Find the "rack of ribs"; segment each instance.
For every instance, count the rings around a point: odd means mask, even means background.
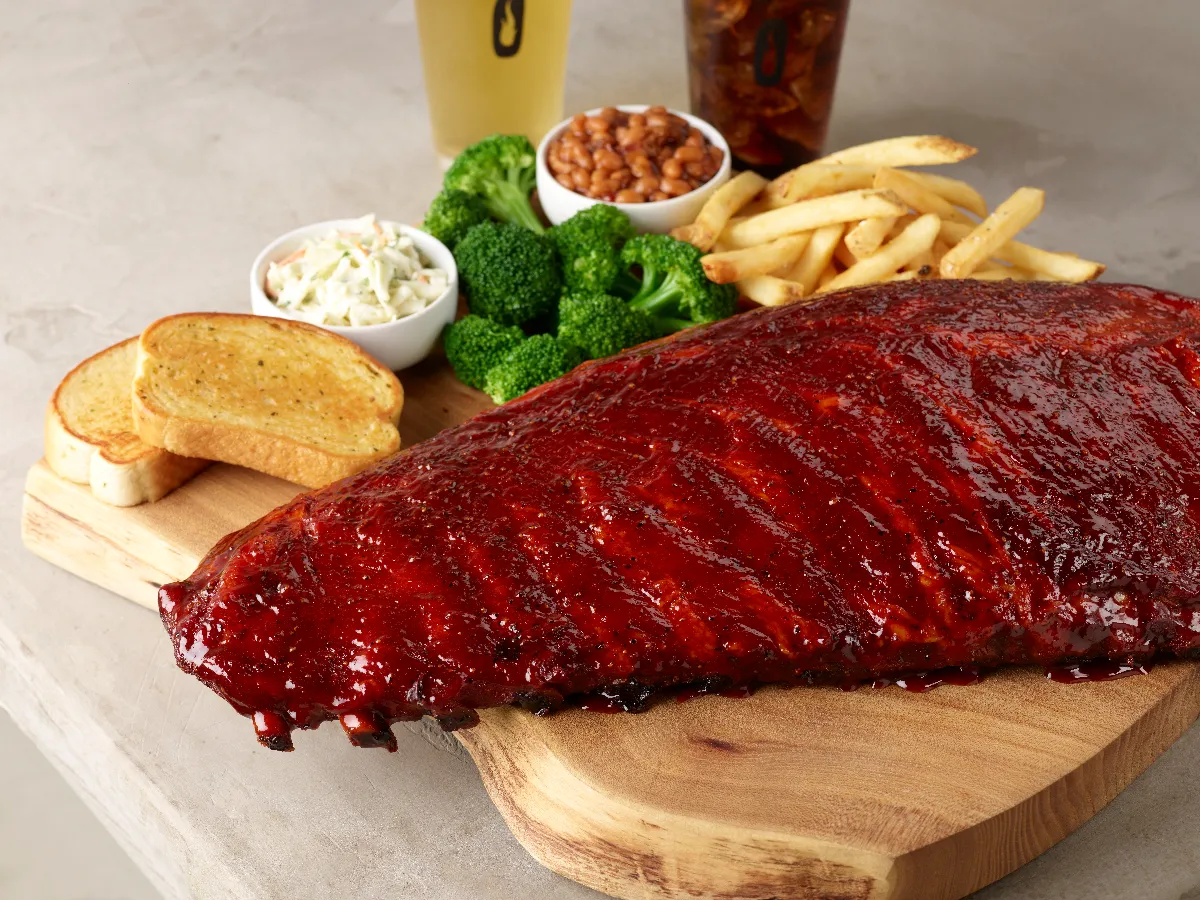
[[[603,698],[633,712],[670,686],[839,683],[944,667],[1200,656],[1200,302],[1134,285],[909,281],[831,295],[805,306],[762,309],[594,362],[335,485],[301,496],[218,544],[188,580],[161,588],[159,608],[180,665],[252,719],[264,745],[290,750],[292,730],[338,718],[355,744],[394,746],[390,724],[430,714],[446,729],[473,725],[479,708],[515,703],[541,713],[581,697]]]

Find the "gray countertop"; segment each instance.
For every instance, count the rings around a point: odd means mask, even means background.
[[[25,469],[40,456],[43,405],[61,375],[80,359],[172,311],[246,308],[245,272],[256,251],[275,235],[299,224],[371,211],[402,220],[417,220],[437,186],[410,2],[278,3],[53,0],[36,4],[7,4],[0,30],[0,377],[7,426],[0,435],[0,490],[10,515],[0,534],[0,699],[168,897],[241,898],[323,897],[562,898],[597,896],[538,867],[509,835],[470,763],[449,741],[417,726],[399,730],[400,755],[352,752],[336,728],[301,737],[299,753],[286,757],[256,748],[248,725],[197,683],[177,673],[156,617],[35,559],[21,548],[16,524]],[[1114,0],[1053,4],[1040,0],[854,0],[830,147],[899,134],[941,132],[983,148],[961,171],[995,203],[1022,182],[1047,188],[1047,212],[1030,230],[1031,240],[1109,262],[1108,276],[1200,295],[1200,180],[1196,171],[1200,138],[1200,6],[1189,0],[1138,4]],[[991,900],[1198,900],[1200,893],[1200,730],[1194,728],[1109,807],[1069,839],[980,895]],[[566,105],[570,111],[618,101],[686,105],[681,16],[677,1],[576,0]]]

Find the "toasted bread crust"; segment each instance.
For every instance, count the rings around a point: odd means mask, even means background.
[[[177,314],[157,321],[147,328],[140,339],[136,373],[132,393],[133,419],[139,436],[148,443],[182,456],[212,459],[247,467],[309,487],[320,487],[355,473],[397,451],[401,445],[397,429],[403,401],[403,390],[396,376],[355,344],[331,332],[304,323],[275,319],[269,321],[316,335],[321,340],[334,340],[342,343],[341,352],[351,351],[365,364],[385,378],[391,398],[387,406],[378,410],[378,420],[391,427],[385,446],[374,453],[343,453],[319,447],[299,436],[287,436],[216,418],[203,419],[174,412],[154,391],[148,380],[148,368],[153,356],[147,345],[161,331],[183,318],[201,318],[216,323],[244,324],[246,320],[261,320],[256,316],[224,313]],[[374,400],[365,398],[364,403],[376,404]]]
[[[66,480],[89,485],[95,496],[107,503],[124,507],[157,500],[186,481],[209,463],[203,459],[186,459],[145,443],[134,433],[94,435],[70,426],[64,409],[67,392],[83,389],[75,383],[76,377],[87,367],[109,354],[120,353],[136,340],[136,336],[107,348],[81,362],[68,373],[57,387],[47,406],[44,425],[45,458],[53,471]],[[118,398],[100,398],[100,402],[111,403],[119,402]]]
[[[80,362],[67,373],[57,386],[47,406],[44,429],[45,456],[52,470],[62,478],[78,483],[88,483],[91,457],[102,444],[98,440],[73,429],[67,423],[63,409],[65,393],[70,390],[75,379],[83,370],[109,354],[116,352],[138,339],[133,337],[104,349]]]
[[[114,463],[103,453],[96,453],[92,459],[89,482],[94,495],[105,502],[118,507],[125,507],[157,501],[209,465],[209,460],[204,458],[188,458],[156,448],[148,448],[148,453],[131,463]]]
[[[134,415],[140,435],[149,442],[182,456],[216,460],[246,467],[308,487],[320,487],[355,473],[399,450],[399,439],[385,452],[369,456],[333,454],[285,437],[254,431],[237,425],[176,417],[135,395]]]
[[[89,442],[67,426],[56,403],[58,395],[57,390],[47,406],[44,425],[44,451],[47,462],[52,470],[63,479],[82,484],[88,484],[91,458],[97,451],[96,445]]]

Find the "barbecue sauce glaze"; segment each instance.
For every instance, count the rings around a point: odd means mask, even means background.
[[[265,745],[289,750],[291,729],[338,717],[356,744],[394,746],[389,724],[429,714],[448,730],[476,723],[476,708],[513,703],[544,714],[572,698],[635,712],[666,687],[726,690],[760,683],[843,684],[961,666],[967,673],[1003,664],[1071,665],[1100,659],[1133,668],[1157,655],[1196,655],[1200,644],[1200,322],[1195,301],[1141,287],[932,281],[900,283],[829,296],[812,304],[756,311],[591,364],[329,488],[306,494],[221,542],[187,581],[162,587],[159,606],[179,663],[252,719]]]

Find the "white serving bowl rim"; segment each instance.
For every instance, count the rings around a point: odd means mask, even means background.
[[[702,132],[709,141],[719,147],[724,153],[719,170],[705,182],[687,193],[666,200],[650,201],[639,203],[623,203],[588,197],[560,184],[549,169],[547,158],[549,144],[563,133],[575,116],[568,117],[549,130],[539,143],[536,154],[536,166],[547,173],[551,187],[591,203],[603,203],[623,210],[646,209],[668,210],[693,199],[696,192],[711,189],[712,184],[731,172],[732,166],[729,145],[718,129],[710,123],[689,113],[667,107],[667,112],[681,117]],[[662,104],[618,104],[614,107],[622,112],[635,113],[644,112],[652,106]],[[597,107],[581,113],[586,116],[596,115],[606,107]]]
[[[448,274],[446,289],[421,310],[393,321],[357,326],[321,324],[317,326],[339,334],[348,336],[413,322],[430,313],[452,294],[457,298],[458,272],[452,252],[438,239],[421,229],[392,220],[376,217],[379,224],[387,224],[412,238],[420,253],[437,268],[443,268]],[[357,223],[363,217],[334,219],[297,227],[281,235],[266,245],[255,259],[250,271],[251,292],[277,311],[282,318],[310,324],[277,304],[266,292],[265,279],[270,263],[282,258],[278,252],[281,246],[293,241],[303,242],[307,238],[323,236],[329,232]],[[443,251],[449,264],[449,269],[434,260],[421,245],[424,241]]]

